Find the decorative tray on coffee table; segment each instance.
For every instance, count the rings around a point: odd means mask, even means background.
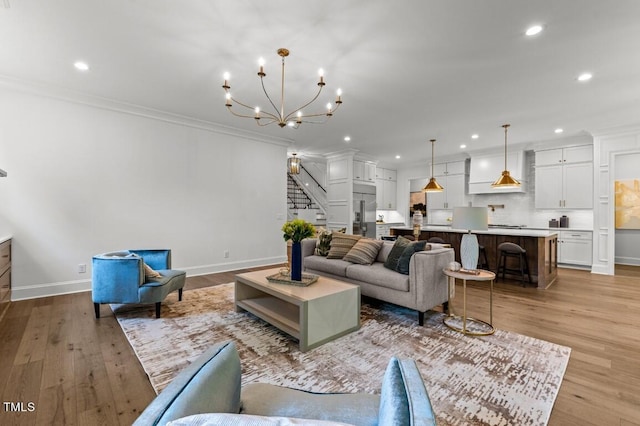
[[[279,272],[273,275],[267,276],[266,278],[269,282],[274,283],[291,285],[296,286],[305,287],[310,285],[318,280],[319,276],[314,274],[309,274],[303,273],[301,281],[292,280],[289,271],[285,272]]]

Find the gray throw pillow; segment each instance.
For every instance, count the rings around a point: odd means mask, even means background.
[[[400,235],[395,242],[384,264],[385,267],[392,270],[397,271],[398,262],[400,257],[403,253],[405,248],[410,245],[411,241],[401,236]]]

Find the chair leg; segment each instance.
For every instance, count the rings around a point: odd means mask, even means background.
[[[179,301],[182,301],[183,292],[183,288],[180,288],[179,291],[178,295]]]
[[[100,318],[100,304],[98,303],[94,303],[95,318],[98,319]]]
[[[424,325],[424,312],[418,311],[418,317],[419,325],[422,326]]]
[[[155,307],[156,314],[156,318],[160,318],[161,314],[161,302],[156,302]]]
[[[448,314],[449,314],[449,302],[447,301],[442,304],[443,313]]]

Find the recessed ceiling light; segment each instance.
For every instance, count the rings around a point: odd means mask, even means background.
[[[396,155],[395,157],[396,159],[400,159],[402,157],[400,155]]]
[[[82,71],[87,71],[89,70],[89,66],[86,62],[80,61],[76,61],[74,64],[74,66],[77,70]]]
[[[461,150],[462,149],[465,149],[467,146],[464,144],[460,145]]]
[[[583,73],[578,76],[578,81],[584,82],[589,80],[593,77],[591,73],[585,72],[587,73]]]
[[[553,131],[557,134],[563,133],[563,129],[561,128],[557,128]]]
[[[351,141],[351,137],[349,136],[345,136],[344,139],[345,142],[349,142]]]
[[[479,137],[479,135],[477,134],[472,134],[471,137],[473,139],[478,139]]]
[[[528,36],[533,36],[540,33],[543,29],[544,28],[540,25],[533,25],[526,30],[525,34]]]

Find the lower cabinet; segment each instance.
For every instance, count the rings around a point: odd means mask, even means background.
[[[592,232],[584,231],[560,231],[558,234],[558,263],[560,264],[586,266],[592,266]]]

